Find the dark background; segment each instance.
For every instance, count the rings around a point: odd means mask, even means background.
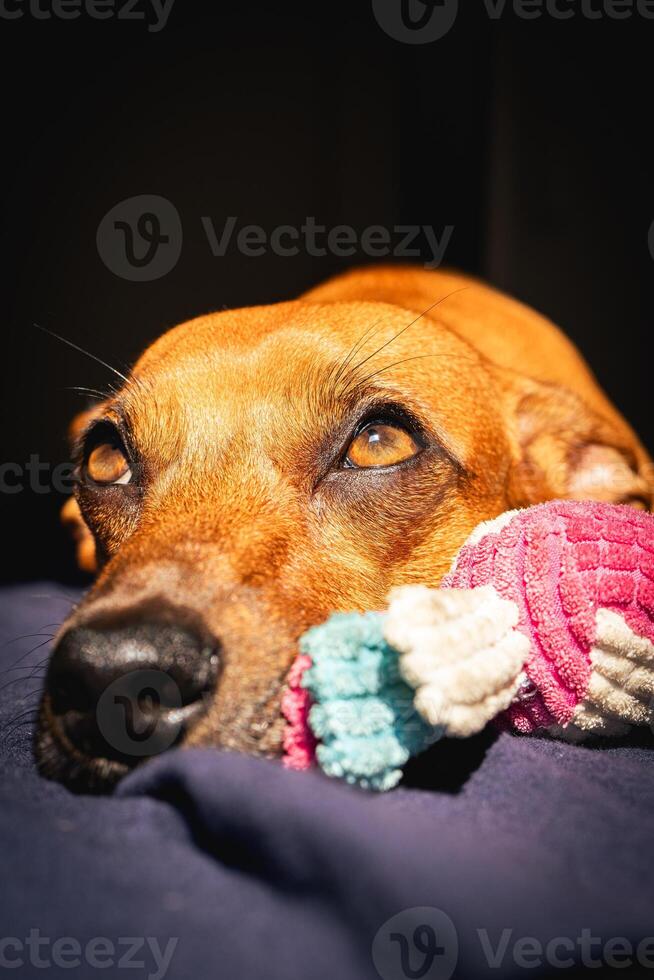
[[[308,214],[326,226],[413,223],[455,227],[445,263],[480,274],[551,316],[578,342],[604,385],[652,450],[651,316],[654,305],[654,263],[647,244],[654,208],[650,138],[654,20],[520,19],[508,9],[499,21],[490,20],[481,2],[464,0],[455,25],[446,37],[425,46],[400,43],[383,33],[367,0],[331,0],[327,3],[222,3],[176,0],[166,28],[153,34],[144,22],[107,20],[0,19],[0,85],[3,92],[0,237],[3,371],[2,460],[25,464],[33,452],[52,465],[66,459],[65,425],[85,401],[68,386],[103,387],[112,380],[108,371],[33,327],[38,322],[122,369],[164,328],[206,310],[283,300],[360,259],[241,255],[234,245],[222,259],[212,256],[199,217],[209,214],[220,227],[229,214],[271,230],[279,224],[301,225]],[[184,231],[182,256],[170,274],[151,282],[129,282],[112,273],[99,258],[95,237],[100,219],[118,202],[138,194],[160,194],[175,203]],[[75,576],[71,548],[56,519],[61,497],[26,491],[0,495],[4,548],[4,579]]]

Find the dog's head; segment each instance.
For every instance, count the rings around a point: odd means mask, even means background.
[[[488,358],[490,336],[505,344],[496,318],[485,319],[485,288],[476,285],[420,315],[401,306],[369,301],[316,302],[320,298],[204,316],[171,330],[147,350],[120,391],[73,425],[80,484],[64,515],[76,532],[82,565],[98,564],[97,581],[59,633],[41,709],[37,753],[44,773],[84,788],[107,788],[141,758],[177,743],[220,746],[259,754],[278,755],[281,744],[280,694],[301,633],[334,610],[380,608],[391,586],[415,581],[436,586],[473,526],[508,509],[556,496],[597,496],[650,506],[647,458],[631,432],[612,409],[606,418],[568,387],[521,372],[519,350],[513,368]],[[474,315],[486,345],[473,343],[455,324]],[[129,738],[121,731],[136,712]],[[449,293],[432,280],[432,293]],[[558,350],[573,356],[559,337]]]

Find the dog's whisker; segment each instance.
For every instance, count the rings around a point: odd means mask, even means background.
[[[345,369],[351,361],[361,349],[367,339],[371,339],[379,331],[374,329],[380,324],[382,317],[366,328],[366,329],[353,346],[340,365],[333,378],[333,384],[335,385]],[[370,331],[373,331],[371,335]]]
[[[32,718],[21,722],[14,726],[12,729],[5,733],[0,733],[0,736],[4,738],[6,742],[13,736],[16,736],[26,729],[30,728],[36,724],[38,720],[38,713]],[[31,733],[28,729],[27,735]]]
[[[36,664],[28,664],[6,668],[0,672],[0,677],[8,673],[19,671],[26,671],[43,667],[46,665],[49,659],[49,653],[43,660]],[[33,653],[37,651],[41,645],[45,645],[45,643],[36,646],[31,652]]]
[[[17,723],[21,722],[25,724],[35,721],[38,713],[38,704],[36,703],[21,711],[8,722],[0,730],[0,738],[5,738],[15,730]]]
[[[41,674],[36,673],[37,668],[34,668],[30,674],[26,676],[14,678],[0,687],[0,692],[1,692],[13,685],[20,683],[25,683],[32,680],[44,680],[46,675],[45,668],[41,667],[40,669],[44,672]]]
[[[470,357],[458,353],[452,354],[445,352],[434,352],[427,354],[415,355],[395,361],[385,365],[381,368],[360,379],[353,379],[348,390],[349,391],[355,391],[360,388],[373,378],[398,365],[410,360],[432,357],[436,357],[440,360],[445,360],[450,358],[458,362],[467,361],[473,364],[478,364],[478,359],[474,357]]]
[[[129,383],[140,389],[141,392],[150,397],[151,393],[150,389],[138,375],[131,372],[131,368],[127,365],[124,365],[129,374]]]
[[[105,361],[72,341],[37,323],[34,323],[33,326],[88,357],[107,369],[113,373],[125,383],[129,381],[128,377]]]
[[[9,743],[13,735],[14,741],[21,733],[25,733],[29,737],[33,727],[36,723],[38,719],[36,717],[32,719],[27,719],[21,722],[16,725],[2,736],[5,740],[5,744],[9,744]]]
[[[28,656],[55,640],[53,635],[48,635],[47,638],[23,654],[9,667],[0,672],[0,676],[11,671],[18,669],[26,669],[24,668],[19,668],[18,664]],[[30,665],[26,665],[27,668]]]
[[[440,355],[436,353],[429,354],[415,355],[392,362],[388,364],[376,371],[368,375],[359,381],[356,382],[357,386],[365,384],[375,377],[394,367],[407,362],[419,359],[434,357],[440,357]]]
[[[46,636],[50,638],[54,638],[55,634],[46,632],[45,628],[41,628],[38,632],[23,634],[6,641],[0,648],[0,649],[4,649],[8,646],[23,639]]]
[[[0,677],[12,672],[21,671],[30,671],[40,669],[44,669],[49,659],[49,656],[38,664],[33,665],[31,664],[9,668],[0,672]],[[0,690],[2,690],[1,686]]]
[[[3,689],[16,681],[24,681],[29,679],[32,675],[36,676],[39,672],[43,672],[47,671],[47,661],[45,662],[34,666],[30,665],[19,669],[21,671],[27,671],[30,673],[26,673],[19,677],[14,678],[8,681],[2,686],[0,686],[0,691],[5,690]]]
[[[355,365],[348,371],[348,377],[352,377],[357,370],[396,340],[424,316],[454,295],[470,288],[468,285],[454,290],[439,299],[430,305],[411,321],[407,324],[392,337],[378,348]]]
[[[63,390],[73,391],[86,397],[94,398],[100,401],[105,400],[107,396],[101,392],[95,389],[88,388],[81,386],[66,386]]]

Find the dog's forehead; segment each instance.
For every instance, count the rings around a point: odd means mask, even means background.
[[[471,349],[438,321],[389,304],[365,302],[314,303],[296,302],[224,312],[198,318],[169,330],[146,351],[134,368],[135,383],[127,387],[126,403],[135,428],[150,445],[166,452],[161,442],[182,443],[200,445],[216,437],[221,443],[238,432],[265,444],[267,432],[288,444],[322,426],[331,416],[337,417],[355,385],[376,386],[393,401],[406,402],[409,409],[423,409],[438,428],[458,431],[480,393],[480,372],[470,369]],[[148,411],[141,410],[149,399]]]
[[[419,358],[470,359],[470,349],[447,327],[434,318],[386,303],[366,302],[340,302],[324,304],[296,301],[272,306],[254,307],[216,313],[194,319],[171,329],[150,346],[135,365],[134,374],[153,389],[178,393],[183,384],[197,386],[206,397],[219,398],[229,392],[230,401],[238,401],[239,394],[248,390],[285,393],[300,386],[319,385],[321,370],[325,378],[338,372],[341,378],[360,369],[359,380],[372,370],[410,365],[399,373],[407,384],[423,372],[417,371]],[[438,371],[431,370],[434,385],[438,380]]]
[[[415,345],[440,335],[452,339],[448,329],[434,320],[386,303],[362,302],[343,302],[323,304],[297,301],[267,306],[229,310],[195,318],[167,331],[147,349],[134,368],[137,373],[153,376],[172,366],[177,371],[183,364],[194,370],[212,370],[232,359],[243,367],[267,366],[265,362],[280,357],[281,352],[301,356],[304,351],[311,351],[315,359],[322,355],[327,363],[330,357],[340,358],[354,347],[370,351],[397,335],[397,348],[408,341]]]

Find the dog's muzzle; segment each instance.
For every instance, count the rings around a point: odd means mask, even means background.
[[[72,628],[61,638],[50,661],[41,713],[41,727],[74,766],[83,769],[86,764],[117,778],[145,758],[163,752],[181,740],[188,729],[204,712],[215,689],[219,665],[218,643],[207,640],[192,628],[168,623],[122,621],[119,626],[89,624]]]

